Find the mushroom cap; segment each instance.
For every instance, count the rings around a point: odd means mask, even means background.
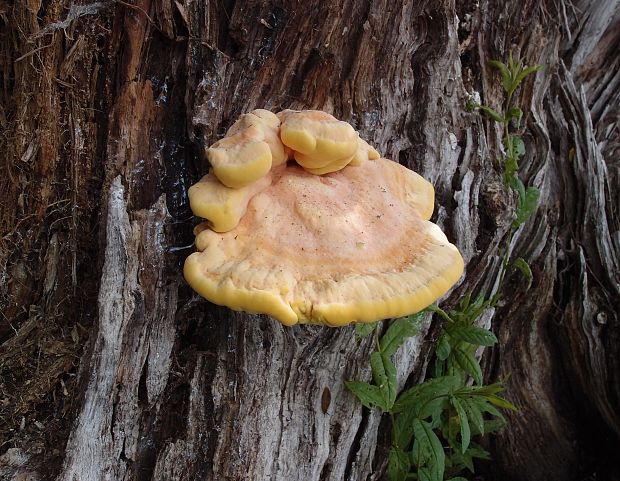
[[[281,117],[282,123],[280,127],[280,137],[283,143],[297,153],[303,156],[296,159],[301,166],[313,169],[322,167],[331,162],[351,157],[358,148],[358,134],[348,122],[338,120],[331,115],[321,111],[306,110],[304,111],[285,111]],[[303,161],[309,161],[307,165]]]
[[[249,113],[241,115],[239,119],[230,127],[226,134],[226,138],[244,131],[249,128],[260,128],[263,139],[270,149],[272,157],[272,166],[274,167],[285,163],[288,158],[288,154],[287,149],[279,138],[280,119],[276,115],[269,111],[262,109],[257,109]]]
[[[304,166],[305,170],[310,173],[314,175],[323,175],[335,172],[340,170],[347,166],[355,158],[355,154],[353,155],[342,159],[338,159],[331,162],[321,167],[315,168],[308,168]],[[295,154],[295,159],[298,160],[297,154]]]
[[[378,151],[364,140],[363,138],[359,137],[358,140],[358,147],[356,152],[350,165],[360,165],[367,160],[376,160],[381,157]]]
[[[273,182],[250,200],[245,214],[235,229],[225,233],[217,233],[209,229],[197,229],[196,245],[199,251],[187,257],[184,271],[186,279],[195,290],[210,301],[237,310],[269,314],[285,324],[316,323],[339,326],[354,322],[367,322],[419,312],[447,292],[463,273],[463,261],[458,251],[437,226],[428,221],[433,209],[433,187],[415,173],[390,160],[378,159],[322,176],[313,175],[294,165],[272,172]]]
[[[244,129],[223,138],[207,149],[207,157],[212,166],[215,176],[225,185],[231,188],[241,188],[255,182],[269,172],[272,166],[272,153],[269,145],[265,140],[265,131],[260,125],[250,125]]]
[[[207,219],[209,227],[217,232],[224,232],[232,230],[239,222],[245,213],[248,203],[253,196],[270,185],[271,181],[271,173],[267,174],[252,184],[237,189],[228,187],[221,183],[212,171],[198,182],[190,187],[188,194],[191,208],[194,214]]]

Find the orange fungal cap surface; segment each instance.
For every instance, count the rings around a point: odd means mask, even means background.
[[[340,326],[355,322],[369,322],[418,312],[446,293],[463,273],[463,261],[458,251],[437,226],[428,221],[433,211],[434,195],[432,186],[419,175],[391,160],[377,159],[321,176],[309,173],[299,166],[289,165],[271,172],[270,184],[252,193],[245,213],[231,231],[222,233],[203,228],[197,230],[196,244],[199,250],[187,258],[184,269],[185,277],[195,290],[210,301],[237,310],[268,314],[285,324],[312,323]]]

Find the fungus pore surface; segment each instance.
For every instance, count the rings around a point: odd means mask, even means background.
[[[239,189],[218,185],[217,172],[212,172],[190,190],[191,206],[195,213],[209,220],[195,228],[197,252],[187,258],[183,272],[189,284],[200,294],[212,302],[237,310],[269,314],[284,324],[313,323],[340,326],[355,322],[369,322],[418,312],[446,293],[463,273],[463,261],[457,249],[437,226],[429,221],[434,206],[434,192],[431,184],[414,172],[390,160],[378,158],[377,151],[330,116],[310,111],[307,122],[303,118],[304,112],[285,111],[280,129],[293,118],[294,142],[287,146],[287,136],[280,135],[283,151],[287,151],[289,159],[297,158],[295,147],[304,139],[302,156],[311,155],[313,164],[334,165],[338,169],[324,173],[293,162],[273,166],[270,172]],[[244,122],[238,122],[231,136],[243,137]],[[330,124],[346,135],[341,143],[338,133],[328,131]],[[307,149],[313,142],[306,139],[317,139],[321,149]],[[342,162],[343,151],[356,161]],[[256,127],[257,121],[249,120],[246,128]],[[330,151],[333,142],[339,145]]]

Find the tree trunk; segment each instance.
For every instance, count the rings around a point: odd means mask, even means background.
[[[494,123],[464,108],[471,95],[496,108],[502,103],[501,81],[486,62],[513,54],[545,68],[521,87],[515,100],[523,107],[527,153],[521,164],[521,175],[542,191],[539,209],[511,242],[511,256],[525,258],[533,268],[534,284],[526,294],[517,275],[510,276],[502,305],[484,315],[501,342],[483,357],[488,381],[512,373],[506,396],[520,408],[508,417],[508,427],[489,440],[494,460],[483,467],[487,479],[519,480],[620,479],[619,303],[620,299],[620,163],[620,1],[475,2],[334,0],[319,2],[144,0],[76,4],[67,0],[0,2],[2,96],[0,258],[1,341],[0,473],[8,479],[109,480],[384,480],[390,425],[377,412],[364,409],[344,386],[345,379],[368,379],[372,339],[356,342],[353,327],[283,326],[268,317],[237,313],[205,302],[186,285],[180,271],[194,236],[186,189],[208,169],[201,153],[242,113],[253,109],[318,108],[349,122],[384,155],[415,170],[436,185],[435,220],[460,249],[467,263],[466,277],[443,304],[448,306],[467,290],[492,290],[500,262],[499,248],[509,229],[515,198],[504,190],[499,162],[502,134]],[[396,357],[400,386],[422,379],[437,327],[429,321],[421,333],[410,340]]]

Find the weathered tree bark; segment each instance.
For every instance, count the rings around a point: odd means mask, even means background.
[[[472,94],[493,107],[501,104],[501,83],[486,62],[513,53],[545,68],[518,91],[517,102],[524,107],[527,154],[521,165],[522,176],[541,190],[540,207],[511,243],[512,255],[526,258],[534,270],[534,286],[525,294],[518,275],[509,277],[503,304],[483,316],[499,336],[500,345],[484,355],[487,379],[511,373],[507,395],[519,408],[506,429],[490,440],[494,461],[483,468],[488,479],[519,480],[620,479],[619,277],[620,25],[620,1],[481,2],[362,0],[313,2],[152,0],[76,3],[66,0],[0,2],[2,173],[0,180],[1,372],[0,473],[9,480],[28,473],[34,479],[85,480],[384,480],[389,433],[378,412],[363,409],[342,384],[349,378],[368,378],[371,339],[356,343],[352,328],[284,327],[269,318],[236,313],[207,303],[190,290],[180,274],[194,222],[187,204],[187,188],[207,169],[201,153],[241,113],[257,108],[321,108],[351,123],[386,156],[418,171],[436,185],[436,220],[459,247],[468,263],[466,276],[445,304],[471,289],[493,289],[500,261],[498,250],[509,229],[515,199],[503,189],[499,162],[501,133],[493,123],[464,109]],[[429,326],[396,356],[401,385],[421,379],[437,325]]]

